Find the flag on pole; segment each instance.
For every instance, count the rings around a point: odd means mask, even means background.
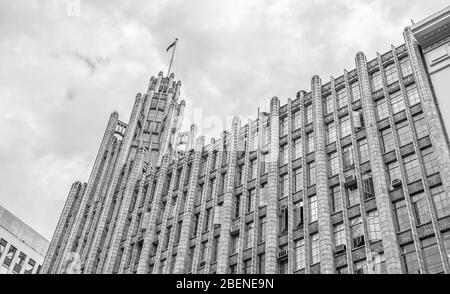
[[[166,51],[168,51],[173,47],[174,47],[178,39],[176,38],[174,42],[170,45],[169,46]]]

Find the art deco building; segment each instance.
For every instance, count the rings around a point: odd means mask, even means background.
[[[0,205],[0,274],[36,274],[40,272],[49,243],[46,239],[26,224]]]
[[[313,77],[309,91],[300,91],[283,106],[276,96],[269,101],[269,113],[260,112],[256,121],[242,122],[236,117],[230,129],[208,144],[203,136],[197,137],[195,125],[187,132],[180,132],[180,122],[185,104],[179,98],[181,83],[174,81],[174,75],[152,77],[145,95],[137,94],[128,124],[119,120],[116,112],[111,115],[89,181],[84,184],[76,181],[71,188],[42,269],[43,273],[65,273],[69,264],[72,271],[86,273],[396,273],[449,273],[450,237],[450,152],[438,99],[448,99],[449,91],[437,91],[426,53],[440,44],[446,48],[439,60],[448,62],[441,70],[448,70],[450,33],[448,7],[425,21],[404,30],[404,43],[369,61],[362,52],[356,53],[355,68],[325,82],[318,76]],[[79,268],[70,264],[79,259]]]

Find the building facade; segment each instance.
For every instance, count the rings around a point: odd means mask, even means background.
[[[111,114],[89,181],[73,183],[43,266],[42,273],[65,273],[75,255],[78,261],[77,273],[241,273],[331,274],[336,273],[450,273],[450,153],[444,124],[426,62],[427,49],[416,38],[413,26],[404,30],[405,43],[371,60],[359,51],[355,58],[355,69],[323,83],[320,77],[313,76],[310,91],[299,91],[295,99],[282,106],[276,96],[269,101],[270,111],[258,113],[257,120],[242,123],[238,117],[234,119],[231,128],[206,145],[203,136],[197,137],[195,125],[187,132],[179,132],[185,103],[179,100],[181,82],[174,83],[174,75],[151,77],[146,95],[137,94],[129,123],[119,122],[117,113]],[[449,41],[448,29],[440,32],[433,43]],[[445,18],[447,9],[432,17]]]
[[[36,274],[40,272],[49,243],[46,239],[39,234],[26,224],[16,217],[10,212],[1,206],[0,207],[0,274]]]

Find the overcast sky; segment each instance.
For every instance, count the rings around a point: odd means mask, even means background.
[[[324,1],[320,0],[304,1],[248,1],[177,0],[163,1],[62,0],[58,1],[0,0],[0,204],[30,225],[47,238],[51,238],[71,184],[76,180],[87,181],[110,113],[117,110],[121,120],[127,122],[136,93],[145,91],[149,78],[162,70],[167,71],[170,56],[165,50],[175,37],[179,38],[175,64],[176,78],[182,80],[182,97],[187,103],[187,116],[196,108],[205,117],[218,116],[224,119],[233,115],[247,117],[256,115],[258,106],[267,111],[271,96],[278,96],[283,104],[300,89],[309,90],[312,75],[319,74],[325,84],[331,75],[339,77],[345,68],[353,70],[355,53],[364,51],[370,59],[390,49],[391,44],[398,45],[403,43],[402,30],[413,20],[417,21],[448,5],[448,0]]]

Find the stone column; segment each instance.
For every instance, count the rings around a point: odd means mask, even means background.
[[[229,258],[230,232],[232,220],[232,211],[234,191],[234,184],[236,168],[236,156],[237,144],[240,126],[240,119],[236,117],[233,120],[230,145],[227,149],[229,153],[227,157],[228,161],[228,168],[224,190],[224,199],[222,207],[222,216],[221,231],[218,248],[217,263],[217,274],[225,274],[227,271]]]
[[[381,147],[373,102],[372,94],[367,66],[367,61],[365,55],[360,51],[356,56],[356,64],[360,89],[362,106],[367,135],[367,139],[373,178],[376,203],[378,209],[386,264],[388,273],[393,274],[401,274],[400,252],[399,251],[394,223],[394,218],[391,206],[388,189],[384,163],[382,157]]]
[[[269,162],[267,162],[268,168],[268,194],[267,201],[266,224],[265,261],[265,274],[276,274],[277,270],[278,230],[277,226],[278,224],[278,184],[279,180],[278,171],[279,143],[279,114],[280,102],[277,97],[272,97],[270,105],[270,145]]]
[[[315,158],[316,178],[316,193],[318,209],[318,226],[319,234],[320,260],[320,272],[324,274],[334,274],[334,266],[333,245],[329,202],[328,187],[327,156],[325,148],[324,135],[323,107],[321,90],[322,86],[320,77],[316,75],[312,77],[311,89],[314,117]]]

